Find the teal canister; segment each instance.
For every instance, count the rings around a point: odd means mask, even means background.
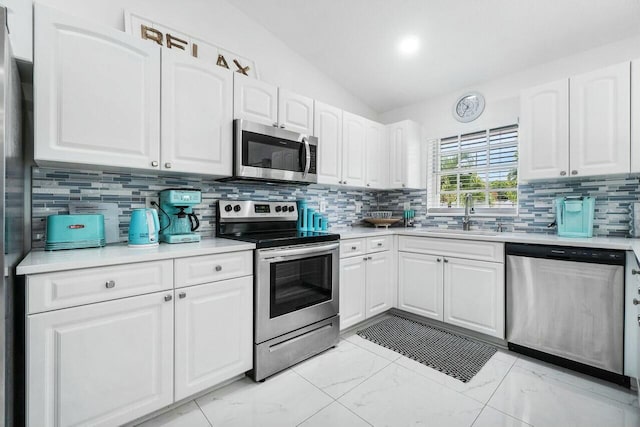
[[[321,231],[322,229],[323,216],[319,213],[315,213],[314,216],[314,228],[313,226],[314,231]]]
[[[325,216],[323,216],[322,219],[321,227],[321,231],[328,231],[328,218]]]
[[[314,220],[315,210],[310,208],[307,208],[306,231],[314,231]]]
[[[307,222],[307,211],[308,209],[306,200],[302,199],[297,201],[298,214],[297,229],[300,231],[307,231],[308,227]]]

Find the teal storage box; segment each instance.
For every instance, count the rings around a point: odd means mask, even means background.
[[[555,199],[556,210],[557,232],[558,236],[563,237],[593,237],[593,228],[595,209],[595,199],[592,197],[560,197]]]
[[[77,215],[51,215],[47,217],[45,250],[77,249],[81,248],[100,247],[105,246],[106,242],[105,239],[104,216],[101,214],[89,214]]]

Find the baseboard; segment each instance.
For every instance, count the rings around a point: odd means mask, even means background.
[[[388,317],[392,314],[390,309],[384,312],[351,326],[345,329],[340,332],[340,338],[346,338],[352,335],[358,331],[378,322]]]

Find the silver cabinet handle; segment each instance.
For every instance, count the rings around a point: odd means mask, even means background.
[[[165,302],[168,302],[172,300],[173,299],[172,295],[165,295],[164,298]]]
[[[632,269],[632,275],[636,275],[640,274],[640,270]]]
[[[171,168],[172,166],[170,162],[166,162],[165,164],[165,168]]]
[[[115,281],[111,280],[105,283],[106,288],[109,288],[110,289],[115,287]]]
[[[403,182],[402,187],[406,187],[406,183],[405,185]]]
[[[572,170],[571,173],[573,175],[577,175],[578,173],[578,171],[576,170]]]
[[[186,292],[180,292],[178,296],[179,296],[180,299],[182,299],[186,297]]]
[[[220,272],[222,270],[222,266],[220,265],[216,265],[215,267],[215,271],[218,272]]]
[[[366,261],[367,261],[367,257],[363,257],[363,260]]]
[[[561,171],[560,174],[560,176],[566,176],[567,172],[565,171]]]
[[[279,126],[280,128],[284,129],[285,128],[285,124],[284,126],[283,124]]]
[[[366,258],[369,260],[372,260],[372,257],[370,256]]]
[[[380,243],[377,243],[378,248],[379,247],[383,246],[383,243],[379,242]]]
[[[278,127],[278,123],[276,122],[275,122],[271,125],[274,127]]]
[[[448,263],[450,261],[448,259],[444,258],[444,263]]]
[[[347,182],[348,181],[343,181],[343,185],[344,183],[346,186]]]
[[[151,164],[152,167],[158,167],[159,164],[158,161],[152,161]]]
[[[367,183],[366,186],[369,187],[370,187],[370,183]]]
[[[640,305],[640,300],[639,300],[636,298],[634,298],[633,301],[632,301],[634,305]]]
[[[358,248],[356,246],[352,246],[351,249],[351,250],[355,250]]]
[[[437,258],[437,261],[438,263],[442,261],[441,258]]]

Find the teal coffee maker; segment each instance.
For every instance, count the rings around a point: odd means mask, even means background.
[[[201,204],[202,200],[200,190],[184,189],[168,189],[160,192],[160,241],[168,243],[178,243],[199,242],[201,238],[200,234],[194,232],[199,228],[199,221],[193,210],[194,206]]]
[[[593,228],[595,208],[595,199],[592,197],[559,197],[555,199],[557,230],[558,237],[593,237]]]

